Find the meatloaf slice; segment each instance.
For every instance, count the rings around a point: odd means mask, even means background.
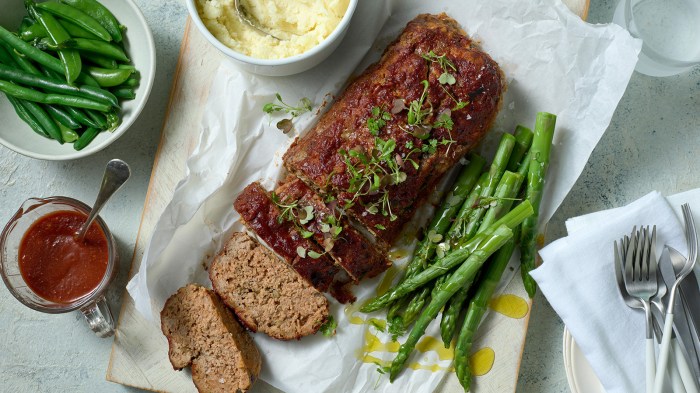
[[[230,311],[212,291],[195,284],[189,284],[180,289],[167,300],[161,314],[161,328],[169,343],[169,359],[174,368],[178,370],[191,365],[192,379],[199,392],[247,392],[259,375],[261,367],[261,357],[251,338],[235,319]]]
[[[241,322],[251,330],[262,332],[276,339],[285,340],[297,339],[316,333],[329,316],[328,302],[324,295],[304,281],[294,270],[246,233],[236,232],[225,245],[223,250],[214,260],[209,269],[209,274],[214,290],[234,312]]]
[[[385,256],[385,252],[347,223],[345,217],[328,207],[323,199],[297,177],[289,175],[283,184],[276,188],[275,192],[281,201],[293,201],[301,207],[311,206],[313,210],[313,219],[304,225],[306,230],[312,232],[314,240],[325,249],[332,258],[347,271],[351,278],[356,282],[365,277],[373,277],[386,270],[391,264]],[[340,233],[335,234],[335,228],[340,229]]]
[[[323,292],[330,291],[331,295],[342,303],[352,302],[356,299],[347,287],[351,280],[345,271],[334,263],[324,252],[321,248],[310,239],[303,237],[294,223],[284,218],[280,209],[271,198],[268,192],[258,183],[254,182],[247,186],[237,198],[234,203],[235,210],[239,213],[244,224],[289,264],[308,282],[315,288]]]
[[[296,139],[284,157],[285,167],[323,195],[333,195],[348,206],[347,211],[380,239],[391,244],[412,214],[450,167],[480,142],[493,123],[501,103],[505,82],[499,66],[472,41],[454,20],[444,14],[432,15],[424,14],[415,18],[386,50],[378,63],[373,64],[351,83],[309,132]],[[358,182],[358,173],[367,168],[368,157],[377,156],[379,151],[390,151],[387,159],[380,159],[379,168],[359,174],[366,182]],[[409,110],[415,102],[420,109],[422,120],[409,120]],[[370,184],[381,181],[381,189],[370,190]],[[404,175],[390,169],[390,161]],[[444,73],[449,73],[454,80],[445,79]],[[453,123],[443,121],[447,115]]]

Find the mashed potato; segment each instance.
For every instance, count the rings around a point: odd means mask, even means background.
[[[280,39],[279,40],[259,32],[245,23],[238,17],[234,5],[234,0],[197,0],[197,9],[204,24],[217,39],[230,48],[249,56],[264,59],[278,59],[300,54],[316,46],[329,36],[343,17],[350,0],[241,0],[241,4],[254,19],[258,20],[265,29]]]

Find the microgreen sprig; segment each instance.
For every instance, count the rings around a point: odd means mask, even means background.
[[[425,54],[421,55],[424,59],[430,62],[437,62],[444,72],[438,78],[439,83],[443,85],[445,84],[452,85],[456,83],[456,77],[449,71],[456,72],[457,70],[454,64],[447,58],[445,54],[438,56],[432,50]]]
[[[432,105],[428,101],[428,107],[423,108],[425,103],[429,86],[429,83],[426,79],[420,82],[424,87],[421,97],[417,100],[413,100],[409,105],[409,110],[407,116],[407,125],[422,125],[426,117],[432,113]]]
[[[264,104],[263,111],[269,115],[279,112],[291,115],[291,118],[286,118],[277,122],[276,127],[286,133],[292,130],[293,124],[292,119],[312,110],[313,106],[312,102],[306,97],[301,98],[297,106],[291,106],[283,101],[280,94],[276,93],[275,95],[277,102],[272,102]]]

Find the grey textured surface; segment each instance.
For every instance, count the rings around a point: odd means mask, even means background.
[[[550,223],[548,235],[551,240],[565,235],[564,222],[566,218],[627,203],[654,189],[670,194],[700,186],[700,180],[694,174],[700,163],[697,146],[700,142],[700,70],[673,77],[660,79],[635,74],[615,114],[610,127],[594,152],[580,179]],[[137,0],[153,31],[157,49],[158,71],[149,103],[133,128],[107,149],[89,158],[65,163],[56,163],[31,160],[0,146],[0,220],[5,223],[25,199],[34,196],[67,195],[90,203],[94,200],[104,164],[111,158],[120,157],[131,164],[134,176],[104,210],[102,214],[118,241],[122,258],[120,274],[108,294],[108,302],[118,311],[136,236],[186,18],[186,10],[181,1],[159,1]],[[0,292],[0,371],[3,375],[0,392],[128,392],[137,390],[104,381],[112,340],[96,338],[86,327],[79,314],[47,315],[32,311],[19,304],[3,287]],[[568,387],[564,371],[561,348],[563,324],[544,298],[538,294],[533,308],[518,387],[520,392],[568,392]],[[604,24],[612,18],[615,0],[593,0],[588,21]]]

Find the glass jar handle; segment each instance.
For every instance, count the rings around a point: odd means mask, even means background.
[[[89,326],[98,337],[103,338],[110,337],[115,333],[114,326],[114,322],[111,311],[104,296],[100,296],[99,298],[80,309],[84,316]]]

